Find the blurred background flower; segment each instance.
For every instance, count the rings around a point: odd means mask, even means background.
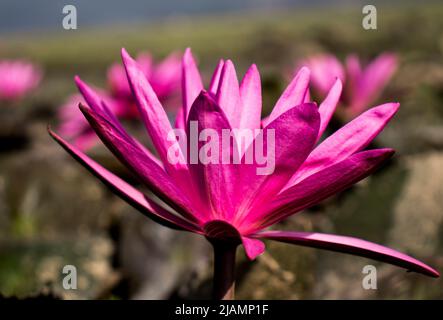
[[[38,67],[27,61],[19,60],[0,60],[0,100],[12,101],[20,99],[31,91],[37,87],[42,77],[42,72]]]
[[[359,58],[356,54],[352,54],[347,57],[344,65],[334,56],[330,54],[316,55],[308,58],[299,64],[310,68],[314,88],[323,98],[338,77],[345,85],[345,94],[342,99],[344,107],[343,113],[347,119],[352,118],[371,107],[380,96],[397,68],[397,58],[395,54],[391,53],[382,53],[367,64],[363,66]]]

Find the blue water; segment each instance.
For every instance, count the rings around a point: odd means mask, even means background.
[[[308,7],[330,5],[344,5],[348,4],[358,5],[368,1],[334,0],[203,0],[162,0],[158,1],[148,0],[69,0],[62,1],[57,0],[0,0],[0,33],[6,33],[22,31],[44,31],[61,29],[63,16],[62,11],[63,6],[69,4],[75,5],[77,9],[79,27],[111,24],[115,23],[122,24],[154,21],[177,16],[182,17],[216,13],[271,10],[298,7],[303,8]]]

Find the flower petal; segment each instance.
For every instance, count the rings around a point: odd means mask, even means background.
[[[210,92],[214,95],[217,93],[220,79],[224,64],[224,60],[222,59],[221,59],[218,64],[214,72],[210,82],[209,91]]]
[[[261,84],[260,75],[257,68],[254,63],[248,70],[245,75],[241,83],[240,88],[240,93],[242,105],[241,108],[241,116],[240,121],[239,128],[243,129],[243,128],[252,130],[261,128],[260,127],[262,105]]]
[[[230,139],[231,143],[227,146],[223,145],[224,130],[230,134],[231,128],[229,123],[223,111],[216,103],[210,93],[203,91],[198,97],[194,103],[189,114],[188,121],[188,132],[187,130],[190,162],[189,168],[198,182],[198,189],[204,191],[203,194],[207,195],[211,209],[212,219],[231,219],[234,213],[234,203],[237,196],[235,192],[235,188],[237,184],[238,170],[238,166],[232,162],[232,154],[238,150],[234,139]],[[209,135],[205,137],[206,141],[201,140],[204,133]],[[205,151],[205,146],[211,149]]]
[[[265,251],[265,244],[261,241],[260,240],[242,236],[241,238],[244,249],[247,256],[250,260],[253,260],[260,255]]]
[[[308,91],[309,87],[310,72],[308,68],[302,67],[280,97],[273,109],[270,115],[264,123],[264,127],[289,109],[293,107],[303,103],[305,101],[305,97]]]
[[[196,225],[171,213],[148,198],[142,193],[94,161],[75,147],[71,145],[48,128],[49,134],[74,158],[111,189],[116,194],[134,207],[153,220],[165,226],[176,229],[189,231],[199,233],[201,233],[200,228]]]
[[[224,112],[232,128],[238,128],[239,126],[241,111],[241,105],[239,84],[235,68],[231,60],[227,60],[224,64],[220,78],[219,84],[216,96],[216,100],[218,104]]]
[[[184,114],[184,126],[186,129],[187,118],[192,105],[197,97],[204,88],[202,82],[200,74],[190,48],[187,48],[184,54],[182,64],[182,91]]]
[[[246,232],[256,231],[276,223],[331,196],[344,190],[374,172],[384,161],[392,156],[394,152],[392,149],[375,149],[361,152],[353,155],[344,160],[310,176],[293,186],[279,193],[267,207],[262,212],[258,212],[255,218],[256,221],[250,223],[248,231],[242,230],[242,234],[249,234]]]
[[[321,143],[318,147],[316,147],[293,177],[290,180],[285,188],[289,187],[309,176],[319,171],[345,159],[351,155],[365,148],[383,129],[398,110],[400,105],[397,103],[388,103],[373,108],[367,111],[335,132]]]
[[[389,248],[380,245],[356,238],[329,234],[301,232],[285,231],[269,231],[257,233],[254,237],[262,239],[266,239],[310,247],[351,254],[389,263],[418,273],[433,277],[439,277],[439,273],[429,266],[409,256]]]
[[[320,119],[321,119],[319,132],[318,134],[317,141],[319,140],[326,129],[332,116],[334,113],[338,104],[342,91],[342,83],[338,77],[324,100],[320,105],[319,108]]]

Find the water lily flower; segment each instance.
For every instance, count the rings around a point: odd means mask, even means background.
[[[342,98],[345,109],[345,113],[348,118],[354,117],[370,107],[380,95],[387,84],[397,69],[397,58],[395,54],[391,53],[382,53],[363,68],[358,56],[354,54],[347,56],[344,67],[341,63],[334,55],[326,54],[316,55],[303,61],[302,64],[310,69],[312,73],[312,82],[313,86],[321,96],[325,96],[337,78],[341,79],[345,86],[344,94]]]
[[[49,129],[50,134],[66,151],[127,202],[158,223],[174,229],[191,232],[204,236],[214,246],[214,298],[232,298],[234,289],[234,267],[236,248],[241,244],[250,259],[254,259],[265,251],[264,239],[341,252],[379,260],[432,277],[439,277],[438,271],[411,257],[377,244],[351,237],[313,232],[267,230],[272,226],[351,186],[369,175],[395,152],[391,149],[364,150],[400,108],[398,103],[387,103],[370,109],[319,143],[341,95],[342,83],[337,79],[320,106],[306,100],[309,84],[310,72],[308,68],[302,68],[277,101],[269,117],[261,121],[262,104],[260,75],[256,66],[252,64],[239,84],[233,62],[221,60],[216,68],[208,88],[204,89],[199,71],[190,50],[186,50],[183,59],[183,106],[177,117],[175,129],[184,129],[189,140],[192,123],[197,123],[199,132],[221,133],[235,129],[250,129],[257,133],[253,140],[267,142],[266,136],[274,131],[275,168],[272,174],[258,175],[256,169],[261,165],[257,162],[234,164],[230,162],[202,163],[170,162],[168,156],[171,147],[176,145],[178,138],[171,135],[173,128],[161,103],[139,65],[122,49],[122,57],[130,86],[143,122],[156,150],[156,156],[128,133],[109,109],[105,100],[87,84],[77,78],[77,84],[86,102],[80,109],[98,136],[120,161],[127,166],[156,197],[155,199],[140,191],[106,169]],[[235,135],[229,147],[216,140],[216,146],[221,152],[218,157],[228,154],[228,160],[239,151]],[[175,149],[179,157],[190,151],[189,145],[186,149]],[[253,147],[251,142],[246,149]]]
[[[4,60],[0,62],[0,100],[13,101],[21,98],[32,90],[36,88],[42,77],[42,72],[38,67],[27,61],[21,60]]]
[[[150,83],[160,101],[171,110],[177,107],[178,103],[176,97],[180,86],[181,76],[181,61],[176,53],[172,53],[157,64],[154,64],[152,57],[147,53],[141,53],[137,59],[137,63]],[[73,94],[67,98],[64,104],[60,107],[58,116],[60,121],[59,131],[64,136],[72,140],[77,147],[84,151],[88,150],[95,146],[99,140],[94,132],[78,109],[78,103],[86,104],[81,95],[77,94]],[[109,88],[109,92],[101,91],[100,94],[106,101],[108,106],[114,115],[121,119],[136,119],[138,116],[138,112],[135,106],[135,101],[131,92],[124,68],[121,64],[115,63],[108,69],[107,76]]]

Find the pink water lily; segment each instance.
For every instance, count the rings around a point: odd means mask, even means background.
[[[155,65],[150,54],[146,53],[141,53],[136,60],[140,68],[151,84],[158,98],[171,110],[176,109],[178,105],[177,101],[177,94],[179,90],[181,78],[181,61],[176,53],[173,53]],[[80,94],[73,94],[67,98],[64,104],[60,107],[58,115],[60,122],[59,130],[61,134],[73,141],[76,146],[82,150],[86,151],[95,146],[99,140],[89,124],[78,109],[78,103],[86,103]],[[107,76],[109,91],[100,90],[100,96],[105,100],[108,107],[117,118],[122,119],[137,119],[138,113],[135,100],[131,92],[124,68],[121,64],[115,63],[108,69]],[[76,77],[76,82],[80,81]]]
[[[349,117],[354,117],[370,107],[381,94],[384,88],[388,83],[397,68],[397,58],[395,54],[389,53],[382,53],[363,68],[358,56],[354,54],[348,56],[344,66],[335,56],[328,54],[317,55],[303,61],[302,65],[306,66],[312,71],[312,83],[314,88],[320,95],[325,96],[337,78],[341,79],[345,86],[345,91],[342,98],[345,109],[345,114]]]
[[[265,250],[264,240],[271,240],[347,253],[379,260],[429,276],[438,277],[438,272],[425,264],[409,256],[385,247],[355,238],[329,234],[288,231],[269,231],[267,228],[351,186],[369,175],[395,152],[391,149],[363,150],[390,120],[399,108],[399,103],[387,103],[370,109],[319,143],[341,95],[342,83],[336,80],[324,101],[318,106],[314,103],[306,102],[310,75],[309,69],[302,68],[284,92],[265,121],[261,120],[262,105],[260,76],[256,66],[252,64],[239,84],[233,62],[222,59],[216,68],[208,88],[204,89],[201,77],[190,50],[186,50],[183,59],[183,107],[177,117],[175,128],[184,128],[189,139],[192,121],[197,122],[200,130],[210,129],[214,132],[243,128],[259,130],[254,140],[268,141],[263,137],[275,131],[275,169],[271,175],[257,175],[258,163],[246,164],[244,160],[240,164],[222,163],[170,163],[167,151],[178,142],[169,134],[173,129],[162,105],[140,67],[123,48],[122,56],[128,79],[143,122],[156,150],[156,156],[130,136],[109,109],[104,99],[84,82],[77,82],[86,102],[80,109],[104,144],[124,163],[157,198],[156,200],[138,190],[104,168],[51,130],[50,134],[65,150],[122,198],[153,220],[170,228],[196,233],[206,237],[213,244],[215,253],[214,294],[215,298],[232,298],[233,294],[235,252],[238,245],[242,244],[248,257],[253,260]],[[228,149],[218,141],[218,147],[231,156],[238,151],[236,140]],[[178,149],[179,156],[184,157],[185,150]]]
[[[0,62],[0,100],[14,101],[21,98],[37,87],[42,77],[42,71],[36,66],[28,61],[20,60],[4,60]]]

